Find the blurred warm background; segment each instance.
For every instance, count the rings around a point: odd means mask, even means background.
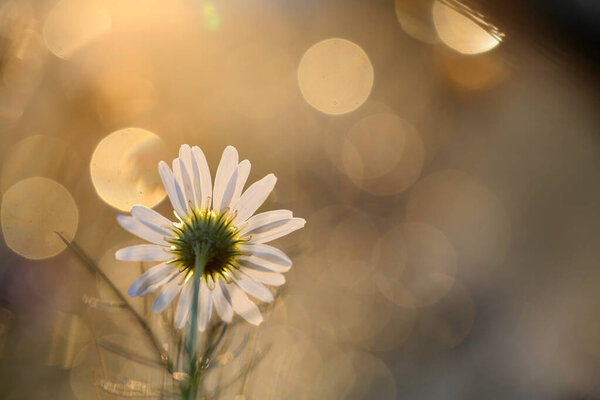
[[[157,172],[157,161],[173,159],[181,142],[202,147],[214,172],[223,148],[230,143],[253,163],[250,181],[273,171],[280,179],[265,208],[287,208],[308,220],[306,228],[276,243],[295,260],[283,292],[259,329],[237,325],[228,338],[229,351],[219,354],[218,380],[227,383],[213,397],[236,400],[301,399],[600,399],[600,273],[599,102],[595,62],[583,52],[570,52],[567,41],[547,47],[540,35],[528,37],[502,12],[489,18],[454,2],[407,0],[350,1],[62,0],[0,1],[0,179],[2,240],[0,244],[0,395],[2,399],[114,399],[124,395],[159,399],[165,371],[133,362],[97,344],[104,340],[150,355],[151,348],[104,284],[86,270],[54,233],[58,231],[75,241],[124,290],[147,265],[114,261],[114,250],[135,239],[117,225],[115,216],[140,203],[167,214],[171,211]],[[127,393],[108,392],[101,382],[111,382],[132,389]],[[147,312],[150,299],[135,305]],[[249,374],[238,376],[254,358]]]

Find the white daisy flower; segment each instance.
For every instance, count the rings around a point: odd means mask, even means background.
[[[198,298],[198,328],[202,331],[206,328],[214,310],[223,321],[230,322],[235,312],[254,325],[262,323],[262,315],[256,305],[246,294],[264,302],[273,302],[273,294],[264,284],[275,286],[282,285],[285,281],[283,274],[291,268],[292,262],[284,252],[266,243],[304,227],[305,219],[293,217],[292,212],[287,210],[275,210],[253,215],[274,188],[276,177],[271,173],[242,191],[250,171],[249,160],[238,162],[238,151],[230,145],[225,149],[216,172],[214,188],[206,159],[198,146],[181,145],[178,158],[173,160],[172,171],[164,161],[159,162],[159,172],[173,207],[177,221],[171,221],[153,210],[140,205],[132,206],[131,216],[119,215],[117,219],[120,225],[129,232],[152,243],[127,247],[116,251],[116,259],[130,261],[161,261],[135,280],[127,292],[132,296],[144,296],[162,288],[151,307],[154,313],[162,312],[180,293],[175,316],[175,325],[181,329],[190,318],[193,295],[193,280],[196,252],[200,247],[207,258],[202,274]]]

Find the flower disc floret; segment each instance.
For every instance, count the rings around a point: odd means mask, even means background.
[[[193,275],[197,251],[201,251],[207,259],[202,275],[207,283],[214,282],[219,275],[229,282],[229,276],[236,267],[234,262],[237,256],[244,254],[239,250],[239,245],[247,241],[240,238],[239,231],[233,223],[233,218],[226,211],[219,213],[208,210],[196,211],[194,210],[178,223],[173,226],[174,236],[167,241],[171,244],[170,251],[176,257],[170,262],[177,265],[181,272],[185,273],[186,280]]]

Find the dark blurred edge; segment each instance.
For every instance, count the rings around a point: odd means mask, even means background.
[[[486,23],[504,33],[504,46],[509,50],[513,47],[523,44],[539,49],[546,55],[560,62],[566,62],[577,68],[581,68],[586,75],[584,78],[593,79],[596,84],[600,83],[600,77],[598,73],[600,69],[600,0],[514,0],[510,1],[502,0],[445,0],[450,4],[454,2],[462,4],[479,14],[483,15]]]

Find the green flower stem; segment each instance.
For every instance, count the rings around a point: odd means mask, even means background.
[[[187,347],[189,354],[190,364],[188,386],[184,392],[184,398],[188,400],[192,400],[196,398],[197,392],[201,377],[196,348],[197,319],[198,313],[198,300],[199,296],[201,279],[208,260],[208,252],[204,250],[203,246],[198,245],[194,247],[195,255],[195,262],[193,274],[193,293],[191,313],[190,329],[188,337],[188,343]]]

